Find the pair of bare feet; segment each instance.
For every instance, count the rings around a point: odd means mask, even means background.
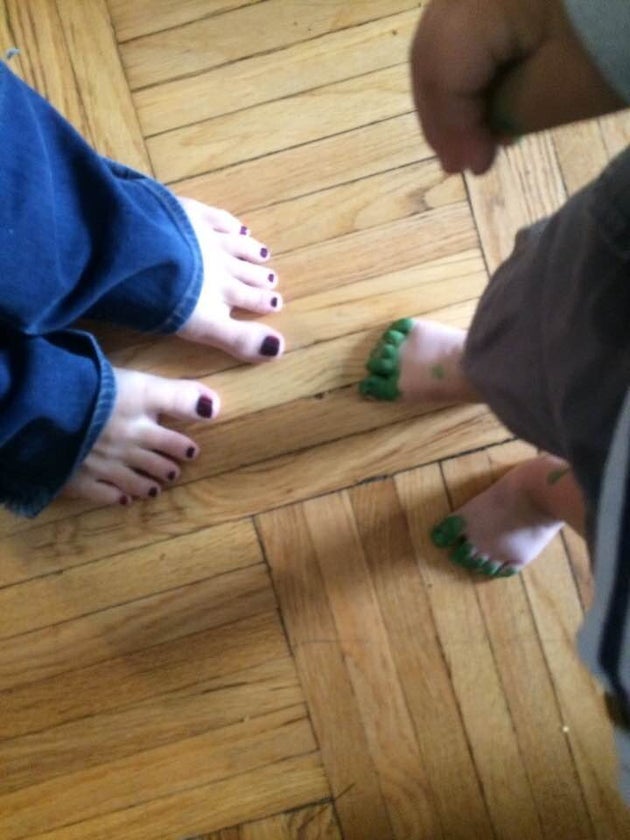
[[[90,452],[64,488],[64,495],[104,504],[131,504],[134,499],[157,497],[164,486],[177,481],[183,464],[197,456],[199,448],[192,439],[163,425],[162,418],[190,421],[211,421],[219,414],[220,396],[200,382],[167,379],[138,372],[114,368],[116,397],[112,414]],[[269,253],[267,247],[253,238],[239,220],[228,213],[189,199],[180,199],[197,237],[203,258],[204,278],[199,299],[193,312],[178,333],[181,338],[216,347],[243,361],[264,362],[281,356],[284,349],[283,336],[259,322],[233,320],[231,310],[237,308],[260,314],[276,312],[282,308],[282,297],[276,290],[277,275],[267,267]]]
[[[515,574],[535,558],[566,523],[580,533],[584,531],[584,508],[580,490],[568,464],[555,456],[543,453],[511,470],[485,492],[471,500],[433,529],[432,538],[435,545],[448,551],[450,560],[489,577],[506,577]],[[367,365],[369,374],[359,388],[365,396],[383,400],[401,400],[443,403],[480,402],[480,398],[467,380],[461,365],[466,335],[464,331],[421,319],[403,319],[391,325],[375,348]]]

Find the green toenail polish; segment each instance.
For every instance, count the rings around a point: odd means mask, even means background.
[[[384,339],[385,343],[393,346],[398,347],[406,340],[406,335],[403,333],[392,329],[388,329],[384,335]]]
[[[400,332],[406,335],[408,335],[411,331],[414,325],[413,319],[409,318],[404,318],[398,320],[391,325],[390,329]]]
[[[439,380],[443,380],[446,374],[443,366],[438,364],[430,367],[430,374],[433,379]]]
[[[569,466],[565,468],[551,471],[547,477],[547,481],[548,485],[553,486],[558,482],[566,475],[572,470]]]
[[[465,528],[465,521],[462,516],[455,515],[451,515],[434,527],[431,533],[431,539],[435,546],[439,548],[446,548],[452,546],[463,533]]]
[[[474,547],[469,541],[463,541],[460,545],[456,546],[450,553],[449,556],[452,561],[461,566],[468,569],[477,569],[479,566],[479,560],[476,556],[476,552]]]
[[[370,360],[369,360],[366,366],[370,372],[385,376],[398,372],[398,367],[397,360],[393,359],[375,358]]]
[[[369,397],[383,401],[395,401],[401,395],[395,380],[377,376],[372,376],[362,380],[359,384],[359,391],[362,396]]]
[[[478,572],[488,577],[495,577],[499,574],[501,569],[503,568],[502,564],[492,560],[489,558],[485,558],[484,562],[478,566]]]
[[[519,573],[519,569],[513,566],[505,564],[507,565],[503,565],[501,569],[497,574],[498,577],[510,577],[515,575]]]

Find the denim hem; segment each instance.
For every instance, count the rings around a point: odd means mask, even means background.
[[[180,203],[171,191],[160,183],[150,178],[143,177],[139,182],[160,202],[170,217],[178,231],[189,246],[193,262],[192,276],[175,309],[161,324],[152,328],[151,332],[165,334],[176,333],[186,322],[192,313],[198,301],[202,286],[204,270],[200,244],[188,217]]]
[[[87,431],[80,445],[78,453],[72,465],[47,486],[25,485],[22,476],[11,477],[5,470],[2,479],[3,492],[0,501],[9,511],[17,515],[32,518],[36,516],[55,499],[89,453],[111,414],[113,409],[116,395],[116,385],[112,367],[91,335],[82,333],[91,340],[95,353],[95,361],[98,366],[99,384],[94,408]]]

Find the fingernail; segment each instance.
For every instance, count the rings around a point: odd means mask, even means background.
[[[206,419],[212,417],[213,411],[213,403],[211,399],[207,397],[203,396],[199,398],[196,407],[196,411],[199,416]]]
[[[240,229],[240,235],[246,235],[249,233],[249,229],[245,226],[243,224]]]
[[[174,471],[170,471],[167,476],[167,480],[170,481],[174,481],[176,477],[176,472]]]
[[[277,308],[279,300],[278,301],[278,297],[274,296],[271,300],[270,303],[273,308]]]
[[[274,336],[267,336],[262,343],[260,350],[260,355],[267,357],[272,357],[277,355],[279,351],[280,343],[279,339]]]
[[[121,495],[119,498],[119,504],[123,506],[127,506],[129,503],[129,497],[125,495]]]
[[[260,255],[263,259],[267,258],[269,254],[269,250],[265,247],[260,248]]]
[[[275,274],[273,273],[269,273],[268,276],[268,282],[273,283],[275,279]]]
[[[149,497],[154,498],[159,494],[159,489],[154,486],[149,489],[148,493]]]
[[[186,456],[188,459],[192,459],[195,455],[195,448],[193,447],[189,447],[186,452]]]

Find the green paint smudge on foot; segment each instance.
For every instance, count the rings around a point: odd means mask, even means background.
[[[547,477],[547,481],[548,485],[552,486],[559,482],[564,476],[571,472],[570,466],[565,468],[551,471]]]

